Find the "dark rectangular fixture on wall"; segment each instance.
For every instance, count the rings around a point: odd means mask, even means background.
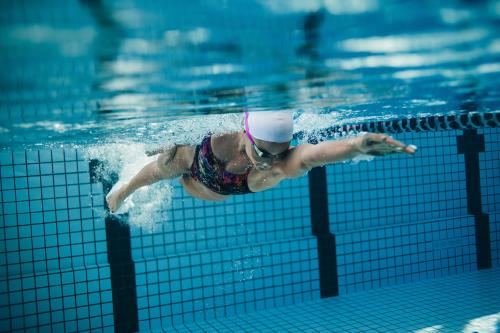
[[[139,330],[137,297],[135,274],[135,265],[132,259],[131,246],[131,238],[129,225],[123,222],[120,217],[114,215],[108,214],[105,219],[106,241],[110,271],[113,304],[114,322],[115,332],[136,332]],[[94,159],[89,162],[90,177],[92,182],[101,182],[103,186],[103,191],[105,197],[111,189],[114,181],[102,178],[102,165],[100,161]],[[107,202],[103,203],[107,209]]]
[[[311,170],[308,175],[312,230],[313,235],[317,238],[320,284],[320,294],[322,298],[334,296],[338,296],[339,292],[338,281],[336,255],[336,250],[335,235],[330,233],[329,223],[327,186],[326,171],[325,167],[318,167]]]
[[[477,130],[469,129],[465,129],[462,136],[457,136],[457,148],[459,154],[464,154],[467,198],[468,213],[474,216],[475,220],[475,230],[477,263],[478,269],[492,268],[489,216],[482,211],[481,192],[480,166],[479,161],[479,153],[485,151],[484,135],[478,135]]]

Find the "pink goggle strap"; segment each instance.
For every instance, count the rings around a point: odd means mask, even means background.
[[[245,112],[245,131],[247,136],[252,143],[253,144],[255,144],[254,140],[249,131],[248,122],[249,113],[247,112]]]

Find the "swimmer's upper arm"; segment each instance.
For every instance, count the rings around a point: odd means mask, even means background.
[[[313,145],[309,144],[302,144],[302,145],[295,147],[291,152],[289,156],[286,161],[284,168],[284,173],[287,178],[295,178],[300,177],[313,168],[307,162],[307,156],[310,152]]]
[[[194,158],[195,148],[190,146],[184,145],[176,145],[165,152],[161,153],[158,157],[156,163],[156,175],[161,179],[168,179],[177,177],[187,172],[188,172]]]

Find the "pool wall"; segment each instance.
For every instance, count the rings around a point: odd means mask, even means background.
[[[0,331],[124,331],[166,329],[176,325],[230,316],[317,300],[323,296],[346,295],[390,285],[403,284],[476,270],[480,267],[499,266],[500,132],[498,128],[477,129],[478,136],[484,136],[484,152],[479,152],[480,192],[472,194],[465,154],[460,154],[460,138],[467,130],[440,131],[396,134],[395,138],[418,145],[419,151],[415,157],[390,156],[356,164],[341,163],[312,171],[308,177],[283,182],[278,188],[261,193],[235,197],[223,203],[207,203],[190,197],[174,181],[174,199],[160,228],[153,232],[128,226],[117,219],[104,216],[104,187],[95,173],[95,163],[84,159],[78,150],[4,151],[0,153],[1,202],[0,249]],[[471,193],[482,205],[471,212]],[[489,232],[486,238],[476,238],[486,228]],[[316,183],[323,176],[327,183]]]

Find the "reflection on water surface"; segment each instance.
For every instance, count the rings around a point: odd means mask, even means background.
[[[0,61],[5,65],[0,69],[1,147],[22,143],[96,143],[106,141],[132,141],[158,144],[175,138],[168,133],[176,133],[175,140],[187,142],[202,135],[201,131],[239,129],[239,117],[232,117],[231,123],[221,115],[253,110],[286,109],[296,111],[300,129],[333,123],[411,115],[470,111],[468,105],[479,111],[498,110],[500,60],[499,33],[500,1],[469,2],[465,1],[385,1],[383,6],[376,0],[352,1],[247,1],[240,2],[213,1],[200,4],[171,1],[159,4],[154,1],[118,3],[99,1],[61,2],[51,8],[23,1],[4,4],[0,17],[1,49]],[[310,113],[322,121],[306,123]],[[196,116],[217,115],[213,118],[203,118],[203,127]]]

